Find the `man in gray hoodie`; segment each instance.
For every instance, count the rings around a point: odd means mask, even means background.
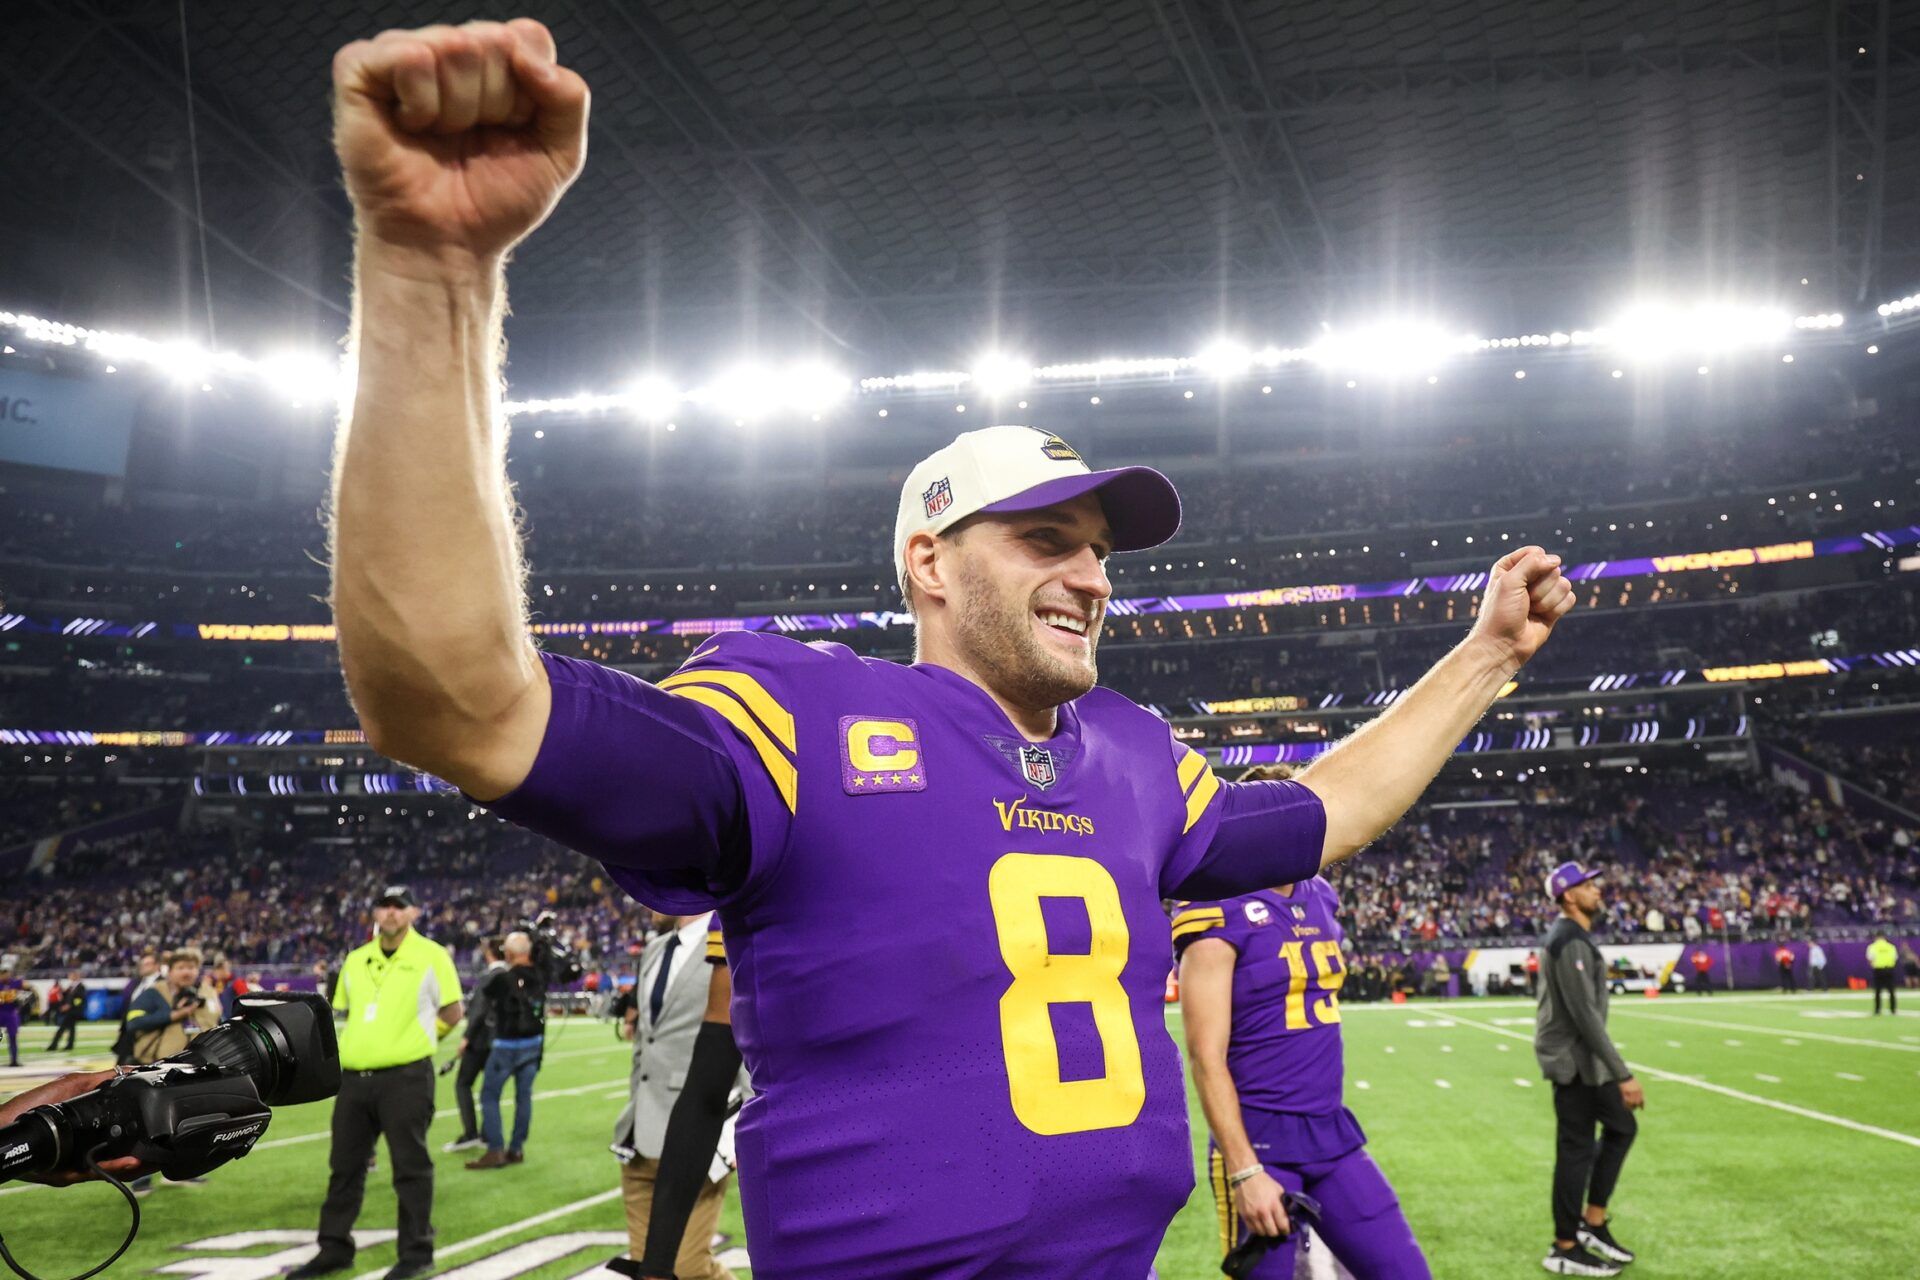
[[[1570,861],[1554,869],[1546,880],[1546,891],[1562,911],[1541,946],[1539,998],[1534,1046],[1543,1075],[1553,1083],[1558,1136],[1552,1196],[1556,1240],[1542,1267],[1556,1275],[1615,1276],[1635,1255],[1612,1238],[1606,1207],[1638,1128],[1632,1112],[1644,1106],[1644,1093],[1608,1035],[1606,1023],[1609,996],[1605,960],[1588,930],[1601,905],[1600,873]]]

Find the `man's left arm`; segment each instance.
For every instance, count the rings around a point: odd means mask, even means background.
[[[1493,566],[1471,634],[1390,707],[1309,766],[1297,780],[1320,797],[1325,809],[1323,867],[1353,855],[1393,825],[1415,802],[1516,673],[1546,641],[1556,623],[1574,607],[1573,586],[1561,575],[1561,558],[1530,545],[1504,556]]]

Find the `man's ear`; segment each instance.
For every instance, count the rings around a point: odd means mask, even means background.
[[[946,598],[946,571],[940,538],[931,533],[923,530],[910,535],[904,549],[905,568],[908,581],[919,601],[935,600],[943,602]]]

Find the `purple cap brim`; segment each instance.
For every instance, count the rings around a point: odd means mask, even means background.
[[[1071,500],[1090,492],[1098,492],[1114,538],[1113,551],[1122,552],[1149,549],[1168,541],[1180,530],[1181,507],[1176,488],[1166,476],[1149,467],[1126,467],[1061,477],[1032,487],[1002,501],[981,508],[983,512],[1001,514],[1035,510]]]

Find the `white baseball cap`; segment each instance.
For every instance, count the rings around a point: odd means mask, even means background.
[[[1073,448],[1055,434],[1025,425],[998,425],[964,433],[917,464],[904,483],[895,523],[894,556],[897,579],[905,592],[905,547],[910,536],[923,530],[937,535],[978,512],[1007,513],[1040,509],[1097,491],[1114,535],[1113,551],[1143,550],[1164,543],[1178,531],[1181,518],[1180,501],[1171,480],[1155,469],[1139,466],[1093,471]]]

